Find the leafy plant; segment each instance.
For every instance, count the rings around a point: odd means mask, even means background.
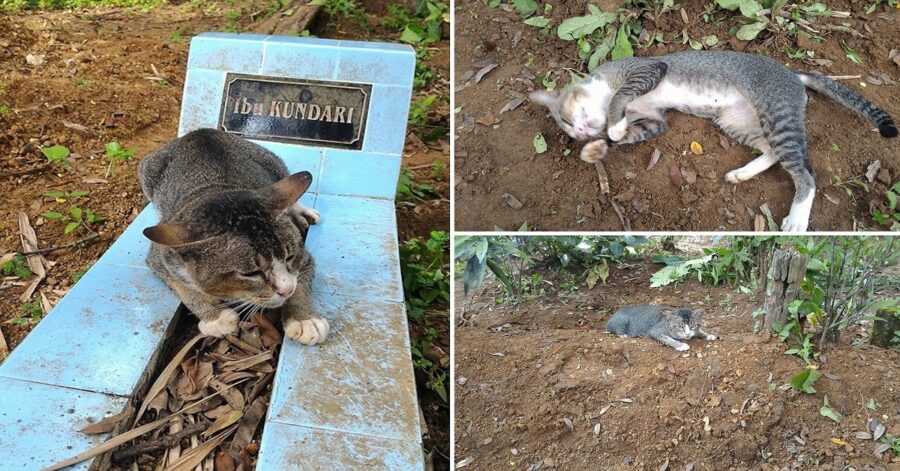
[[[15,255],[13,258],[2,264],[0,268],[4,276],[15,276],[20,278],[24,278],[32,275],[32,271],[25,265],[25,258],[21,255]]]
[[[39,299],[35,298],[34,300],[24,303],[20,306],[20,311],[24,314],[10,319],[5,323],[7,323],[18,325],[29,324],[36,324],[42,319],[43,313],[42,307]]]
[[[430,350],[431,344],[437,336],[437,331],[432,328],[428,328],[425,333],[425,337],[418,342],[411,345],[411,349],[414,368],[423,371],[428,377],[426,386],[440,396],[443,401],[449,402],[448,387],[449,377],[445,367],[427,357],[426,353]]]
[[[69,149],[64,146],[58,145],[51,146],[42,148],[41,151],[43,153],[50,163],[54,163],[61,164],[68,167],[70,164],[69,159],[70,153]]]
[[[400,172],[397,188],[397,200],[413,200],[422,201],[430,197],[438,196],[439,194],[432,186],[426,183],[421,183],[414,180],[414,175],[409,169],[405,169]]]
[[[449,273],[444,271],[445,256],[449,254],[449,234],[444,231],[432,231],[429,238],[424,241],[418,238],[411,239],[400,245],[401,272],[409,317],[419,321],[424,317],[425,310],[436,303],[449,303]]]
[[[440,40],[442,36],[442,27],[444,22],[449,22],[448,4],[444,2],[425,1],[421,2],[421,7],[414,18],[407,16],[403,18],[402,32],[400,40],[414,45],[426,45]],[[400,18],[394,18],[395,23]]]
[[[808,367],[801,373],[793,377],[790,381],[790,386],[807,394],[813,394],[817,392],[813,385],[822,375],[816,368]]]
[[[891,230],[900,230],[900,209],[898,209],[898,197],[900,197],[900,182],[898,182],[884,194],[888,203],[886,207],[882,206],[881,208],[873,205],[871,212],[874,221],[878,224],[884,226],[890,226]]]
[[[113,141],[106,144],[105,147],[105,153],[106,157],[109,161],[109,165],[106,174],[107,178],[112,171],[114,164],[121,161],[130,161],[135,153],[135,149],[130,149],[126,150],[120,146],[118,142]]]
[[[484,236],[458,236],[455,240],[455,259],[465,261],[465,269],[463,275],[464,295],[467,295],[470,290],[477,287],[482,283],[486,269],[489,269],[504,286],[507,292],[518,296],[522,291],[523,268],[530,259],[528,254],[519,248],[523,242],[520,238]]]
[[[437,97],[436,95],[426,95],[428,96],[413,101],[409,114],[409,123],[415,125],[423,125],[427,124],[427,114]]]
[[[820,409],[820,415],[828,418],[836,422],[840,422],[842,417],[840,413],[830,407],[828,396],[826,395],[823,399],[823,405]]]
[[[58,203],[63,203],[69,200],[76,199],[87,195],[89,192],[82,190],[74,190],[69,192],[61,191],[54,191],[46,192],[45,196],[52,198]]]
[[[224,30],[228,32],[236,33],[240,31],[240,26],[238,22],[242,14],[238,11],[232,10],[227,13],[225,25],[224,26]]]
[[[8,113],[9,112],[9,108],[7,106],[1,105],[0,106],[0,116],[2,116]]]
[[[90,209],[83,209],[74,205],[70,205],[68,209],[68,215],[57,211],[47,211],[40,214],[50,220],[55,220],[65,222],[64,234],[69,234],[81,227],[91,231],[91,225],[105,220],[106,218],[100,215],[96,214]]]
[[[318,5],[323,7],[323,11],[330,17],[332,22],[339,17],[355,21],[362,27],[368,29],[369,25],[364,8],[355,0],[313,0],[308,3],[310,5]]]

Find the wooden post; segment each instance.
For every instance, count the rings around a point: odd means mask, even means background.
[[[772,332],[772,324],[776,323],[782,325],[786,323],[789,314],[788,305],[799,297],[801,282],[805,275],[809,257],[797,252],[790,245],[783,248],[775,250],[768,273],[768,280],[764,327],[767,332]]]
[[[900,313],[885,309],[876,311],[876,317],[880,319],[873,322],[873,328],[870,340],[870,344],[884,348],[888,348],[893,347],[893,339],[896,332],[900,331]]]

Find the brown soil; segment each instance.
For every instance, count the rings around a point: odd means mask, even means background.
[[[787,214],[794,191],[789,175],[777,167],[738,187],[724,181],[725,173],[751,160],[751,150],[728,140],[729,149],[721,147],[718,129],[708,120],[670,112],[670,131],[653,141],[613,150],[605,161],[611,188],[610,195],[601,195],[595,167],[576,158],[582,146],[566,136],[540,106],[526,102],[511,112],[499,113],[512,98],[542,87],[541,78],[550,70],[560,87],[570,80],[565,68],[583,71],[587,66],[576,56],[576,46],[523,23],[516,13],[490,8],[483,1],[461,0],[457,9],[456,48],[457,66],[456,93],[456,160],[457,230],[491,230],[496,226],[513,231],[526,221],[533,230],[623,230],[623,226],[613,209],[610,197],[622,207],[633,230],[754,230],[754,217],[767,202],[778,224]],[[812,211],[810,230],[844,230],[875,229],[869,205],[884,204],[884,193],[900,176],[900,140],[884,140],[870,130],[874,127],[828,99],[811,92],[808,117],[809,150],[819,189]],[[786,49],[797,47],[792,39],[779,36],[761,37],[751,43],[729,39],[728,29],[736,23],[720,11],[720,25],[705,24],[700,15],[708,1],[680,1],[692,22],[686,28],[694,40],[714,33],[721,41],[713,50],[731,49],[770,55],[796,69],[836,75],[863,75],[863,79],[842,81],[880,105],[897,119],[900,115],[900,85],[859,85],[871,73],[882,72],[897,81],[900,70],[888,57],[900,33],[900,12],[883,6],[865,20],[860,17],[867,3],[827,2],[832,10],[853,11],[852,18],[838,21],[864,32],[871,28],[865,40],[840,32],[825,34],[826,42],[802,45],[815,52],[815,58],[833,60],[833,66],[825,69],[786,57]],[[671,37],[686,27],[676,10],[644,24],[649,31],[662,30],[670,43],[636,51],[637,56],[658,55],[688,48]],[[884,169],[866,191],[857,188],[850,193],[833,185],[838,174],[845,180],[863,175],[873,161],[881,160]],[[552,25],[586,12],[585,1],[550,0]],[[491,56],[500,64],[478,83],[462,81],[474,62]],[[668,175],[674,169],[697,176],[696,182],[675,188]],[[837,40],[843,40],[861,55],[862,65],[850,63]],[[545,137],[550,150],[536,156],[531,139],[540,131]],[[654,147],[663,153],[658,165],[646,171]],[[689,152],[691,140],[701,143],[706,153],[697,157]],[[508,193],[522,203],[522,209],[512,209],[502,196]],[[472,124],[471,119],[491,122],[490,113],[500,120],[496,125]]]
[[[0,83],[0,104],[10,110],[0,116],[0,193],[4,204],[0,206],[0,256],[22,249],[16,214],[25,211],[35,228],[40,247],[64,245],[90,234],[82,228],[69,235],[63,234],[64,222],[45,220],[39,213],[47,211],[66,211],[71,201],[60,203],[42,195],[49,191],[85,190],[91,192],[73,203],[108,218],[94,226],[100,240],[84,247],[59,250],[46,255],[53,265],[46,281],[37,288],[55,305],[73,283],[73,274],[91,266],[145,206],[135,171],[141,157],[175,138],[190,36],[205,31],[224,30],[230,10],[242,10],[237,25],[241,31],[252,31],[264,18],[269,3],[203,2],[164,6],[145,11],[139,9],[99,8],[0,15]],[[411,130],[404,153],[404,164],[414,168],[415,180],[430,184],[442,196],[427,201],[398,204],[397,215],[401,241],[417,236],[427,237],[431,230],[449,230],[449,144],[446,138],[425,144]],[[400,33],[376,25],[387,9],[383,1],[361,1],[374,27],[368,30],[351,20],[320,15],[310,29],[319,37],[396,40]],[[423,386],[418,390],[428,429],[425,449],[434,458],[436,469],[447,469],[449,452],[449,406]],[[32,324],[17,325],[7,322],[23,314],[19,297],[31,279],[6,278],[0,286],[0,333],[12,350],[32,328]],[[449,40],[430,45],[434,55],[424,62],[439,73],[429,89],[416,92],[441,95],[428,118],[445,126],[449,112]],[[437,306],[423,326],[410,322],[411,337],[419,338],[427,327],[434,327],[440,334],[435,344],[449,352],[448,306]],[[135,152],[134,160],[119,163],[108,177],[104,145],[112,140]],[[73,153],[69,167],[49,164],[38,146],[65,145]],[[435,161],[442,161],[445,168],[437,177],[426,167]],[[29,65],[27,55],[45,55],[42,65]]]
[[[850,344],[864,335],[859,331],[845,333],[843,342],[826,347],[819,369],[827,375],[814,384],[818,392],[811,396],[783,386],[804,367],[801,359],[783,354],[785,345],[774,339],[768,342],[752,331],[751,312],[761,304],[762,296],[739,294],[731,287],[708,287],[693,281],[659,291],[646,288],[648,278],[658,266],[639,264],[630,268],[612,268],[608,285],[564,295],[554,293],[517,304],[494,305],[495,285],[465,302],[467,325],[456,328],[456,462],[472,457],[471,468],[482,470],[538,469],[533,464],[543,461],[543,469],[666,469],[711,469],[845,469],[899,469],[900,459],[889,452],[880,457],[873,455],[874,442],[855,438],[855,432],[868,430],[868,419],[877,417],[893,435],[900,433],[898,421],[900,377],[895,365],[900,361],[900,351]],[[706,327],[721,338],[715,341],[691,340],[691,350],[683,354],[647,339],[622,339],[602,331],[607,317],[619,306],[643,303],[698,306],[707,308]],[[825,395],[843,418],[838,424],[818,414]],[[879,404],[876,412],[865,407],[871,398]],[[556,283],[551,273],[544,278]]]

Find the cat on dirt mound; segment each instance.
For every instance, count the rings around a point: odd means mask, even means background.
[[[605,327],[608,332],[621,336],[634,337],[649,337],[665,345],[680,351],[690,350],[689,344],[680,341],[695,338],[702,338],[715,341],[717,337],[704,331],[701,326],[702,311],[683,308],[673,308],[645,305],[619,308],[609,320]]]
[[[891,138],[899,134],[894,122],[887,113],[855,91],[825,76],[793,71],[771,58],[733,51],[686,51],[655,57],[630,57],[602,64],[588,78],[562,91],[537,91],[530,94],[531,100],[547,107],[559,126],[572,138],[587,141],[580,154],[582,160],[593,162],[603,159],[612,147],[648,140],[667,131],[665,113],[670,109],[711,119],[729,135],[744,144],[760,151],[761,155],[747,164],[726,174],[725,180],[735,184],[749,180],[779,162],[794,180],[795,192],[789,215],[782,221],[781,230],[788,232],[802,232],[807,230],[816,187],[807,149],[805,126],[806,88],[817,91],[862,116],[877,126],[882,137]]]
[[[142,231],[153,243],[146,261],[154,274],[165,282],[200,320],[199,329],[203,334],[219,338],[237,333],[239,320],[263,309],[280,309],[285,334],[297,342],[310,345],[324,341],[329,331],[327,320],[311,314],[308,296],[314,272],[314,259],[304,248],[304,236],[309,224],[319,222],[320,214],[297,201],[312,183],[310,172],[290,174],[280,158],[262,147],[234,135],[211,129],[201,129],[174,140],[162,149],[143,158],[139,168],[139,177],[144,194],[160,213],[161,223]]]

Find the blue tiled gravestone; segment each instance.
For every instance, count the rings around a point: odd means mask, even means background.
[[[413,48],[394,44],[284,37],[206,33],[192,38],[178,135],[202,128],[218,128],[243,135],[281,156],[291,172],[305,170],[313,173],[313,184],[302,201],[322,213],[322,221],[309,230],[307,247],[318,263],[312,298],[313,310],[331,323],[330,338],[321,346],[307,347],[286,339],[279,362],[259,455],[259,470],[316,469],[375,469],[408,470],[423,468],[418,412],[399,265],[394,199],[402,157],[415,61]],[[155,210],[149,206],[0,367],[0,449],[7,451],[0,470],[35,470],[79,453],[106,437],[86,437],[78,431],[90,420],[121,412],[165,335],[179,301],[148,269],[143,261],[150,244],[140,232],[159,221]]]

